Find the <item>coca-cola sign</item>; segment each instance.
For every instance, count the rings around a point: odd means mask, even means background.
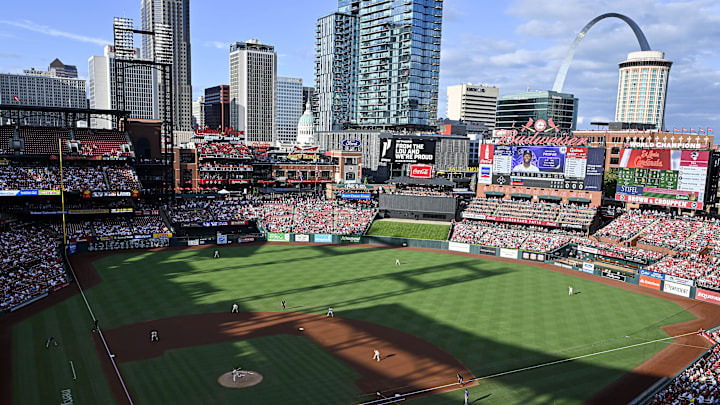
[[[432,166],[426,165],[410,165],[410,177],[417,178],[432,178]]]

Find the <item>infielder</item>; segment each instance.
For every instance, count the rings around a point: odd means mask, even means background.
[[[573,295],[573,290],[572,286],[569,286],[569,295]]]
[[[231,313],[239,313],[239,309],[238,304],[234,303],[232,307]]]
[[[378,349],[374,349],[373,352],[374,350],[373,360],[377,359],[377,362],[380,362],[381,358],[380,357],[380,353]]]
[[[334,317],[333,307],[329,307],[328,311],[326,316],[329,316]]]
[[[214,254],[213,258],[218,258],[220,257],[219,252],[220,251],[216,249],[214,252]]]
[[[155,330],[154,330],[150,332],[151,336],[151,342],[155,341],[159,341],[158,332]]]
[[[456,373],[459,385],[462,387],[463,385],[463,376],[458,373]]]
[[[281,301],[282,309],[283,311],[286,310],[286,301],[284,300]]]

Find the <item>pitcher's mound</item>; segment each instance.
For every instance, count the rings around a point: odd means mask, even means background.
[[[254,371],[246,370],[242,370],[239,375],[233,382],[232,372],[228,372],[221,375],[218,379],[218,383],[222,386],[228,388],[245,388],[253,386],[259,384],[263,380],[263,376],[259,373]]]

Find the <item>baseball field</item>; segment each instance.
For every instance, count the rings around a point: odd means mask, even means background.
[[[12,364],[0,365],[3,379],[11,379],[11,395],[2,395],[3,402],[18,404],[62,403],[93,404],[128,403],[128,394],[136,404],[355,404],[441,386],[437,394],[407,397],[419,404],[460,404],[466,387],[472,404],[541,404],[624,403],[661,375],[673,375],[709,346],[694,334],[674,340],[668,338],[720,323],[715,306],[548,266],[531,266],[520,262],[405,248],[394,249],[365,246],[293,245],[279,243],[220,248],[220,258],[212,259],[213,248],[85,254],[72,257],[89,305],[102,330],[105,342],[92,330],[92,319],[84,298],[77,293],[62,300],[51,297],[11,315],[17,320],[1,334],[4,351],[11,351]],[[262,375],[262,382],[251,387],[235,389],[221,386],[217,378],[236,367]],[[478,381],[458,387],[455,372]],[[108,358],[105,343],[113,354],[124,386]],[[158,330],[159,342],[150,342],[150,330]],[[383,361],[371,359],[377,347]],[[50,335],[59,343],[45,347]],[[240,313],[229,313],[234,302]],[[335,317],[325,316],[331,306]]]

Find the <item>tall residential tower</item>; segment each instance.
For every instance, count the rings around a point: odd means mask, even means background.
[[[277,58],[274,46],[263,44],[258,40],[253,39],[246,42],[236,42],[230,45],[230,124],[237,130],[244,131],[246,143],[258,142],[273,143],[276,125],[276,102]]]
[[[615,121],[622,122],[655,124],[658,130],[662,130],[664,126],[664,116],[666,103],[668,79],[672,62],[664,59],[664,53],[659,51],[640,51],[629,53],[627,60],[619,64],[619,77]]]
[[[316,96],[318,100],[318,129],[325,130],[342,127],[383,128],[422,128],[435,126],[437,116],[441,30],[443,0],[408,0],[398,1],[376,0],[339,0],[338,12],[319,19],[316,30]]]
[[[451,120],[460,120],[466,122],[483,122],[489,130],[493,130],[495,126],[497,103],[499,92],[499,88],[481,85],[462,84],[447,87],[447,118]]]
[[[141,5],[142,28],[152,32],[155,23],[167,24],[171,27],[173,42],[172,91],[173,99],[173,130],[178,131],[192,131],[192,100],[191,67],[190,24],[189,12],[190,12],[189,0],[142,0]],[[143,38],[143,58],[152,59],[153,51],[153,44],[151,38],[145,34]]]

